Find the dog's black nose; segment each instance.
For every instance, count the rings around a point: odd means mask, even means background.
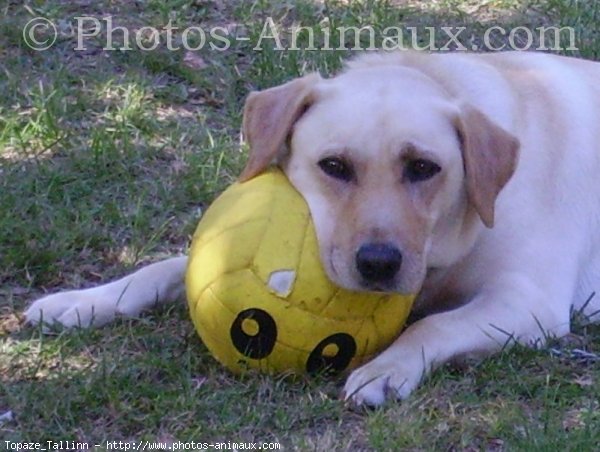
[[[361,276],[368,282],[390,282],[398,272],[401,266],[402,260],[402,254],[395,246],[384,243],[369,243],[361,246],[356,255],[356,266]]]

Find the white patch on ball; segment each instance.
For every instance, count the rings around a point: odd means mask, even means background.
[[[291,293],[296,277],[296,272],[292,270],[278,270],[271,273],[268,281],[268,285],[278,296],[287,297]]]

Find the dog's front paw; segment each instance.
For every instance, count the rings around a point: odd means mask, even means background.
[[[97,299],[97,297],[87,291],[82,290],[59,293],[47,296],[37,300],[23,313],[28,324],[35,324],[42,323],[47,326],[57,325],[68,328],[98,326],[102,325],[112,320],[115,315],[115,306],[102,300]]]
[[[423,365],[408,366],[399,359],[390,360],[387,356],[382,355],[356,370],[350,375],[345,385],[344,392],[345,399],[359,405],[378,406],[384,403],[387,397],[392,397],[396,399],[405,399],[418,385],[422,376]]]

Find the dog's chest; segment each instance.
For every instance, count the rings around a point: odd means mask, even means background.
[[[474,288],[470,278],[465,271],[460,270],[461,265],[456,265],[448,269],[429,269],[421,290],[416,300],[414,309],[419,317],[456,308],[468,302],[472,295]]]

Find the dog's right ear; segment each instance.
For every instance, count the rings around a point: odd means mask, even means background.
[[[240,176],[240,182],[253,178],[269,166],[276,158],[278,154],[284,147],[286,139],[294,124],[307,109],[314,100],[314,86],[322,78],[317,74],[311,74],[282,85],[262,91],[251,93],[247,98],[244,109],[243,128],[244,139],[248,142],[250,149],[249,157],[245,167]]]

